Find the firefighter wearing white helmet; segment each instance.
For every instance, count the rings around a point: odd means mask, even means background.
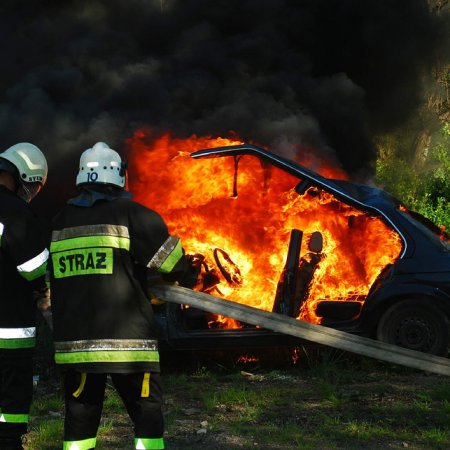
[[[40,149],[36,146],[30,143],[19,143],[10,147],[0,154],[0,170],[7,171],[13,175],[17,186],[17,194],[29,203],[35,197],[45,183],[47,178],[48,169],[46,159]]]
[[[107,378],[109,374],[134,424],[135,437],[133,449],[163,449],[164,424],[161,406],[162,398],[159,374],[158,329],[147,293],[148,271],[157,272],[166,279],[181,279],[188,265],[179,238],[169,234],[166,224],[159,214],[130,199],[131,194],[126,191],[126,165],[117,152],[101,141],[82,153],[76,183],[81,193],[73,199],[57,214],[52,223],[52,240],[50,248],[49,272],[52,293],[53,332],[56,363],[64,374],[65,403],[64,448],[95,448],[97,429],[100,421]]]
[[[79,170],[76,181],[76,185],[80,186],[88,184],[104,184],[117,186],[121,188],[125,187],[126,164],[122,162],[120,155],[116,151],[111,149],[105,142],[98,142],[93,147],[86,150],[82,153],[80,160]]]
[[[28,204],[45,183],[47,175],[47,164],[44,156],[39,148],[29,143],[19,143],[0,153],[0,281],[1,291],[0,302],[1,306],[0,323],[0,378],[2,382],[0,397],[0,449],[22,449],[21,436],[26,432],[33,387],[32,372],[32,359],[36,333],[36,305],[34,305],[33,291],[45,289],[45,278],[46,266],[49,253],[46,247],[46,240],[38,220]]]

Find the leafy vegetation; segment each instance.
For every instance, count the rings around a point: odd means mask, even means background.
[[[407,208],[419,212],[437,225],[450,231],[450,123],[444,123],[439,132],[431,141],[431,146],[426,148],[420,155],[412,154],[413,144],[408,136],[407,129],[378,138],[379,157],[376,162],[376,182],[393,195],[402,201]]]

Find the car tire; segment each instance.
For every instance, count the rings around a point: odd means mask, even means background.
[[[432,304],[415,299],[409,299],[398,302],[386,310],[383,314],[379,322],[377,329],[377,339],[381,341],[418,351],[435,355],[443,356],[447,356],[448,352],[449,338],[449,323],[446,315]]]

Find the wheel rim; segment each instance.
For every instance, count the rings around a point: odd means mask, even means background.
[[[396,338],[397,344],[414,350],[427,351],[431,349],[436,339],[436,334],[434,329],[429,322],[417,317],[409,317],[401,321],[396,331]]]

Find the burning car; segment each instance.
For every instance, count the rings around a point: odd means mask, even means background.
[[[382,190],[342,179],[320,175],[298,163],[253,145],[219,141],[202,150],[208,142],[200,140],[192,152],[173,151],[173,145],[166,145],[167,153],[153,151],[137,141],[132,144],[133,151],[139,151],[140,164],[139,182],[132,187],[138,201],[161,212],[173,233],[180,236],[195,274],[189,283],[193,289],[259,308],[431,354],[446,355],[449,342],[450,294],[450,243],[443,231],[416,213],[409,211],[397,200]],[[168,304],[154,307],[169,345],[179,347],[219,346],[236,344],[241,346],[294,343],[296,339],[181,305]],[[152,188],[147,190],[146,177],[152,176]],[[151,166],[151,175],[144,171]],[[169,184],[172,189],[161,189]]]

